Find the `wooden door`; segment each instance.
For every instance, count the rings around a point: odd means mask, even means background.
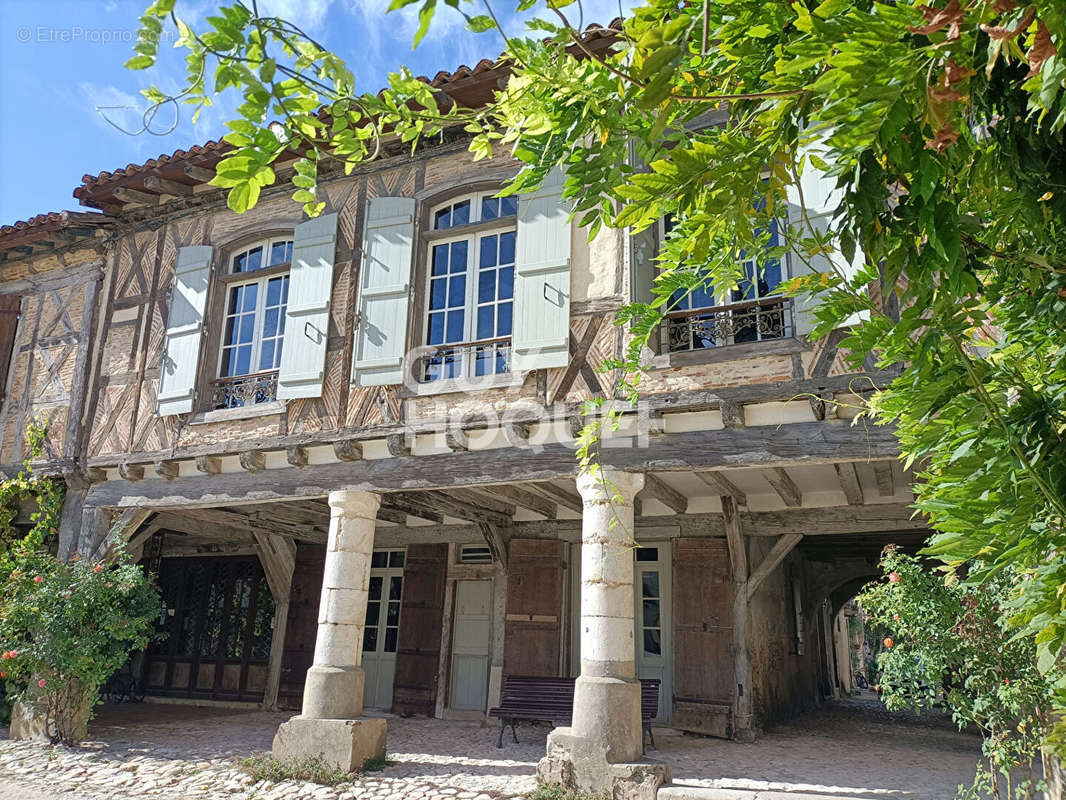
[[[261,701],[265,687],[271,642],[274,605],[259,559],[253,557],[220,558],[170,558],[161,560],[160,583],[163,605],[158,627],[163,636],[150,643],[146,660],[146,688],[149,694],[221,700]]]
[[[508,567],[508,588],[503,675],[560,676],[561,618],[565,581],[564,541],[558,540],[513,539],[511,543]]]
[[[447,568],[448,544],[412,544],[407,548],[393,691],[393,711],[402,715],[434,716],[438,689],[438,676],[443,618],[443,607]]]
[[[492,609],[492,580],[465,580],[456,582],[453,624],[451,677],[449,699],[449,707],[453,709],[486,711],[489,670],[489,644]]]
[[[312,666],[316,639],[321,590],[326,549],[324,544],[298,544],[297,548],[286,631],[279,697],[279,705],[285,708],[296,709],[301,708],[303,691],[307,670]]]
[[[732,620],[733,595],[728,548],[725,539],[701,538],[677,538],[674,548],[674,621],[675,626],[674,726],[684,730],[724,737],[732,737],[732,712],[736,682],[734,676],[734,650]]]

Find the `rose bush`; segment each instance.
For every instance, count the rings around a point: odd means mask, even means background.
[[[1053,726],[1052,701],[1056,672],[1042,673],[1037,667],[1037,649],[1033,639],[1009,629],[1009,615],[1003,610],[1011,590],[1011,576],[1000,573],[979,586],[957,580],[955,574],[940,575],[927,569],[919,559],[887,547],[880,562],[886,580],[868,586],[857,600],[872,619],[869,628],[887,632],[877,659],[882,697],[887,709],[920,711],[944,704],[960,728],[975,726],[983,736],[984,763],[979,765],[973,786],[963,791],[965,797],[1030,798],[1043,788],[1035,766],[1041,756],[1041,744]]]

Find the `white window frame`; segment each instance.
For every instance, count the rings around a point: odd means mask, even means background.
[[[295,237],[291,234],[264,238],[226,253],[225,280],[222,284],[223,292],[217,360],[213,380],[218,384],[277,374],[280,368],[259,369],[263,346],[268,284],[271,279],[289,277],[291,273],[291,260],[263,266],[256,270],[245,272],[233,272],[234,262],[240,256],[261,247],[265,258],[269,258],[272,246],[280,242],[290,243],[290,250]],[[257,285],[251,354],[249,363],[250,371],[242,374],[224,375],[223,371],[228,351],[240,346],[228,346],[226,337],[230,302],[233,292],[251,285]],[[284,343],[285,334],[270,337],[273,341]],[[276,350],[274,360],[279,360]],[[253,401],[244,405],[256,405]],[[238,312],[238,317],[247,312]],[[284,312],[278,316],[283,319]]]
[[[422,386],[432,386],[456,380],[483,380],[512,373],[508,354],[508,368],[502,372],[491,372],[484,375],[475,375],[476,357],[475,347],[481,340],[476,338],[478,308],[482,305],[478,301],[480,244],[484,238],[512,232],[517,237],[517,213],[486,220],[482,219],[483,199],[496,197],[497,191],[483,191],[453,197],[430,208],[429,219],[431,227],[437,212],[467,200],[471,203],[471,220],[458,226],[443,228],[429,228],[434,237],[425,244],[425,272],[423,286],[425,301],[420,342],[427,348],[453,348],[461,352],[459,373],[453,376],[426,381],[421,373],[416,377]],[[431,309],[431,297],[433,253],[435,247],[460,241],[467,241],[466,288],[463,309],[463,336],[461,341],[433,344],[428,344]],[[510,348],[510,336],[507,341],[495,346]],[[513,332],[514,297],[512,288],[512,336]],[[491,305],[498,305],[501,301],[496,298]],[[442,233],[454,230],[454,235]]]

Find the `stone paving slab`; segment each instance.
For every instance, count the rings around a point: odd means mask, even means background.
[[[101,708],[90,729],[92,739],[77,749],[8,741],[0,729],[0,800],[163,800],[210,797],[255,800],[513,800],[533,788],[536,763],[545,751],[546,726],[519,726],[520,743],[495,748],[497,729],[493,723],[388,718],[388,767],[334,788],[304,782],[256,783],[237,768],[241,757],[269,751],[274,732],[286,714],[144,704]],[[957,733],[941,719],[908,720],[869,705],[842,705],[809,714],[778,727],[752,745],[656,730],[657,750],[648,753],[671,764],[677,788],[720,790],[714,797],[742,800],[809,800],[813,797],[854,798],[861,800],[953,800],[957,784],[971,781],[981,745],[977,737]]]

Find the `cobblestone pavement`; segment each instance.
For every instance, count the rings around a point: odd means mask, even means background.
[[[496,727],[473,722],[389,719],[387,767],[336,788],[301,782],[257,783],[237,769],[237,759],[269,748],[275,729],[289,715],[149,704],[101,708],[91,728],[91,741],[76,749],[29,743],[0,740],[0,800],[133,800],[137,798],[225,797],[270,800],[283,798],[323,800],[499,800],[516,797],[532,788],[536,762],[543,753],[547,728],[519,727],[521,743],[496,750]],[[656,731],[657,750],[648,753],[673,765],[675,783],[738,789],[773,790],[907,800],[952,800],[957,785],[971,778],[980,747],[977,738],[956,733],[944,724],[904,721],[868,705],[845,704],[803,716],[750,745]]]

